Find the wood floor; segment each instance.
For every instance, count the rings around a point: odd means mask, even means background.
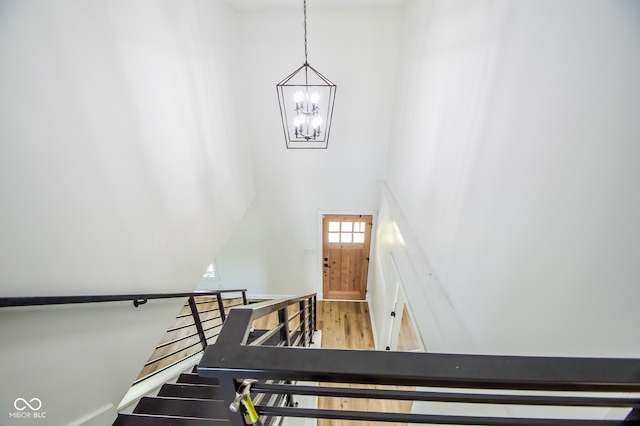
[[[373,333],[370,318],[369,310],[367,302],[356,302],[326,301],[317,301],[317,329],[322,331],[322,348],[343,349],[375,350],[375,346],[373,338]]]
[[[322,331],[322,348],[339,348],[365,350],[375,350],[373,335],[368,306],[367,302],[318,301],[318,311],[317,328]],[[357,398],[339,398],[319,397],[318,402],[318,408],[340,410],[338,409],[365,411],[379,411],[411,413],[412,401],[393,401]],[[318,426],[362,426],[370,424],[380,424],[375,422],[341,421],[318,419]],[[356,388],[385,388],[381,386],[351,385],[322,383],[321,386],[346,386]]]
[[[405,304],[403,308],[403,312],[397,347],[397,351],[419,351],[422,349],[414,329],[412,322],[410,318],[410,314]]]

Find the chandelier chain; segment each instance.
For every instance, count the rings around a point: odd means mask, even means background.
[[[304,0],[304,39],[305,59],[305,64],[308,63],[308,59],[307,38],[307,15],[306,0]]]

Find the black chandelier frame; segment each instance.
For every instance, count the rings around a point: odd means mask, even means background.
[[[337,86],[308,63],[307,34],[307,15],[306,0],[304,0],[304,45],[305,61],[302,66],[289,75],[276,85],[282,122],[286,143],[288,149],[327,149],[333,116],[335,97]],[[295,99],[298,94],[302,95],[302,99]],[[317,99],[313,100],[317,92]]]
[[[306,62],[276,85],[284,133],[288,149],[327,149],[332,120],[337,86]],[[326,95],[321,97],[326,103],[326,107],[319,107],[315,114],[311,110],[300,112],[305,115],[321,115],[326,121],[322,126],[325,130],[316,135],[307,132],[302,134],[297,133],[293,124],[295,118],[298,114],[297,108],[292,107],[296,103],[289,100],[293,99],[293,93],[300,91],[306,96],[315,91]],[[296,82],[296,78],[300,76],[304,72],[304,83]]]

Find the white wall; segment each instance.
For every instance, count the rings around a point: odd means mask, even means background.
[[[386,182],[380,182],[381,201],[373,262],[373,273],[369,281],[371,311],[378,349],[383,350],[389,341],[390,313],[393,308],[396,288],[393,284],[398,280],[407,297],[407,304],[418,327],[416,332],[428,352],[447,352],[472,353],[477,350],[465,329],[421,248],[417,239]]]
[[[640,149],[640,103],[640,7],[636,1],[567,1],[557,2],[457,1],[411,2],[407,9],[403,74],[390,151],[388,182],[399,207],[475,349],[484,353],[639,357],[640,351],[636,330],[640,312],[634,304],[640,294],[637,264],[640,244],[640,194],[638,190]]]
[[[231,82],[236,63],[234,12],[225,3],[200,0],[175,2],[169,1],[6,1],[0,2],[0,221],[0,295],[23,296],[182,292],[192,290],[252,200],[255,191],[244,136],[236,131]],[[183,301],[151,302],[137,309],[130,304],[0,310],[0,374],[5,384],[0,387],[0,413],[3,425],[18,424],[7,416],[16,398],[40,397],[48,415],[40,424],[65,425],[104,408],[106,415],[100,421],[112,420],[116,406]]]
[[[378,206],[377,181],[385,176],[397,61],[401,30],[402,8],[350,9],[346,8],[316,9],[310,3],[308,13],[308,35],[309,63],[338,85],[332,129],[328,150],[286,150],[278,106],[275,85],[304,62],[302,8],[271,11],[244,11],[238,14],[242,63],[240,76],[245,85],[241,95],[246,113],[246,134],[250,138],[259,195],[217,258],[221,281],[217,284],[225,288],[244,287],[257,294],[300,294],[321,290],[319,239],[320,231],[319,210],[332,211],[371,212]]]

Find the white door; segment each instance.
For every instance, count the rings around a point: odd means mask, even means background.
[[[385,349],[392,351],[425,351],[424,347],[416,332],[416,328],[411,314],[406,295],[403,290],[400,279],[396,273],[390,287],[391,302],[388,306],[387,319],[385,330],[387,335]]]
[[[397,349],[402,321],[402,316],[404,304],[405,304],[404,293],[401,288],[399,280],[394,281],[395,293],[395,297],[389,313],[390,320],[388,344],[386,348],[387,350],[396,351]]]

